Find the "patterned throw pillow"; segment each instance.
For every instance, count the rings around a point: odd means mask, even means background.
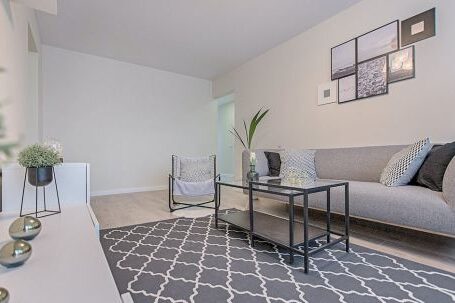
[[[209,157],[199,158],[184,158],[180,158],[180,163],[179,167],[180,171],[180,180],[187,182],[197,182],[206,181],[214,178],[214,172],[213,161]]]
[[[431,148],[430,140],[426,138],[405,148],[392,156],[387,165],[384,169],[381,175],[380,180],[381,183],[387,186],[399,186],[406,185],[410,182],[421,166]]]
[[[303,179],[309,179],[314,180],[317,178],[315,166],[315,150],[296,150],[292,151],[284,151],[280,153],[281,162],[281,166],[280,177],[285,180],[290,178]]]

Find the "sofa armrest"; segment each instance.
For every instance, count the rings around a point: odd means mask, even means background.
[[[455,211],[455,158],[453,158],[449,164],[445,172],[443,180],[443,194],[444,198],[449,206]]]

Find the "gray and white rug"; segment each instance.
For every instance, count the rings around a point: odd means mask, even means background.
[[[350,253],[345,253],[343,243],[310,258],[310,273],[305,275],[302,268],[303,258],[296,255],[294,265],[287,264],[288,252],[266,242],[258,241],[253,249],[249,244],[247,234],[225,224],[220,225],[220,230],[214,229],[213,216],[190,219],[183,218],[111,229],[101,231],[101,242],[116,283],[120,293],[130,293],[135,303],[150,302],[221,302],[244,303],[267,302],[271,303],[286,302],[356,302],[360,303],[381,302],[455,302],[455,275],[429,267],[358,246],[353,245]]]

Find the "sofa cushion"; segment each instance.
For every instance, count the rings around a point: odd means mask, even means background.
[[[269,175],[269,168],[267,162],[267,160],[265,156],[264,151],[255,151],[256,155],[256,163],[255,170],[259,175],[260,176],[265,176]]]
[[[315,150],[288,150],[280,153],[281,163],[281,167],[280,178],[283,179],[295,178],[300,179],[309,179],[313,180],[316,179],[315,158]]]
[[[455,215],[455,158],[452,159],[452,160],[447,167],[447,168],[444,175],[443,184],[443,195],[447,204],[450,208],[452,210],[454,217]]]
[[[363,181],[379,182],[380,176],[382,171],[392,156],[394,154],[406,146],[401,145],[395,146],[381,146],[359,147],[324,149],[318,149],[315,156],[315,163],[318,177],[324,179],[350,180]]]
[[[435,191],[442,191],[444,174],[449,164],[455,155],[455,141],[436,148],[432,149],[428,156],[425,160],[420,169],[417,175],[416,183],[420,185],[431,189]]]
[[[281,165],[281,161],[280,154],[276,152],[271,152],[265,151],[264,153],[267,159],[269,171],[269,175],[273,177],[276,177],[280,175]]]
[[[391,224],[455,235],[455,226],[454,213],[444,199],[441,193],[419,186],[412,186],[388,187],[376,182],[369,182],[349,181],[350,195],[350,213],[352,216],[369,219]],[[338,213],[344,214],[344,190],[341,186],[331,189],[331,211]],[[309,195],[309,206],[312,208],[326,210],[326,192]],[[255,196],[269,198],[282,201],[288,203],[287,197],[256,192]],[[302,199],[296,197],[296,204],[302,204]],[[455,169],[455,160],[453,163]]]
[[[394,155],[392,157],[383,171],[381,175],[380,182],[387,186],[402,186],[408,184],[416,174],[432,147],[428,138],[425,138],[403,149]]]

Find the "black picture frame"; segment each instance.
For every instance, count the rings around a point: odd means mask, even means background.
[[[415,47],[416,46],[413,45],[406,47],[394,52],[387,55],[387,72],[388,82],[389,84],[398,82],[415,78],[416,74],[415,59]],[[412,73],[408,76],[404,76],[394,80],[391,73],[390,57],[394,54],[407,50],[411,48],[412,54]]]
[[[399,50],[400,46],[400,24],[398,19],[384,25],[374,29],[368,32],[357,37],[357,43],[356,41],[357,46],[356,51],[357,55],[357,65],[362,62],[366,62],[366,61],[380,57],[396,51]],[[396,26],[396,47],[390,50],[378,53],[371,56],[367,56],[367,58],[365,58],[361,57],[361,51],[359,50],[361,43],[362,39],[364,39],[368,36],[372,35],[379,30],[392,25],[395,24]]]
[[[337,45],[331,48],[331,80],[333,81],[356,73],[356,68],[358,60],[357,59],[357,37]],[[333,69],[333,58],[334,54],[333,54],[335,49],[343,46],[349,43],[354,43],[354,54],[353,52],[354,58],[354,64],[352,72],[349,71],[339,76],[334,76]]]
[[[356,82],[357,91],[356,95],[358,100],[384,95],[389,93],[388,84],[388,58],[387,54],[386,54],[369,59],[362,62],[358,63],[357,68],[357,72],[356,76],[357,84]],[[360,96],[359,91],[360,87],[359,83],[359,79],[361,79],[361,75],[359,75],[360,70],[362,65],[366,64],[379,59],[383,59],[385,62],[385,88],[383,92],[376,94],[372,94],[364,96]],[[370,68],[369,67],[368,72],[372,72],[374,71]]]
[[[338,98],[337,102],[338,104],[342,104],[354,101],[358,99],[357,96],[357,71],[355,74],[344,77],[338,79]],[[341,101],[340,98],[340,81],[349,77],[354,77],[354,83],[355,89],[354,87],[355,92],[354,94],[354,98],[352,99]]]
[[[401,46],[403,47],[425,39],[432,37],[436,35],[436,7],[433,8],[419,14],[404,20],[401,23]],[[424,30],[413,35],[412,32],[412,27],[423,22]]]

